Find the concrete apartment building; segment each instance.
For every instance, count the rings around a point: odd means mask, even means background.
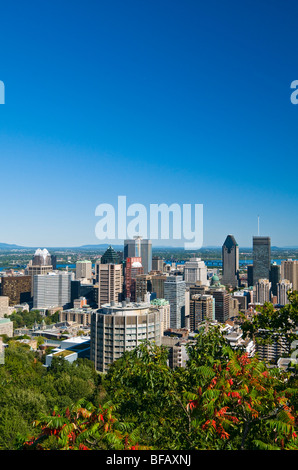
[[[130,351],[139,345],[143,340],[154,341],[156,345],[161,345],[161,315],[158,309],[145,302],[132,302],[128,301],[116,302],[112,302],[104,305],[91,315],[91,351],[90,358],[94,362],[96,370],[100,372],[107,372],[110,366],[114,361],[122,356],[125,351]]]

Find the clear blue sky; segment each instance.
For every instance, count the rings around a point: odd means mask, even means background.
[[[298,188],[297,184],[298,130],[298,105],[292,105],[290,83],[298,78],[297,0],[265,0],[207,0],[154,0],[12,1],[1,3],[0,54],[0,79],[5,83],[6,103],[0,106],[1,213],[0,242],[15,243],[30,246],[73,246],[99,243],[95,235],[95,207],[101,203],[116,204],[118,195],[126,195],[129,203],[204,204],[204,245],[221,245],[230,232],[241,246],[251,246],[259,214],[261,235],[271,235],[273,246],[298,245]]]

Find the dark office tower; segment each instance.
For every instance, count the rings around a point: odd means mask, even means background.
[[[134,237],[134,239],[129,239],[124,241],[124,259],[128,258],[141,257],[142,259],[142,265],[144,269],[144,274],[148,274],[152,269],[152,244],[151,240],[145,239],[141,237]]]
[[[224,290],[220,289],[216,290],[212,291],[212,296],[214,297],[215,301],[215,320],[216,320],[221,323],[225,323],[229,318],[230,298],[229,294]]]
[[[79,280],[72,280],[71,283],[71,300],[72,306],[75,299],[76,300],[80,298],[81,297],[81,293],[80,290],[81,284]]]
[[[222,247],[222,262],[223,272],[222,283],[227,286],[238,287],[239,267],[239,247],[233,235],[228,235]]]
[[[110,245],[101,258],[101,264],[120,264],[119,257],[119,256],[113,248]]]
[[[189,319],[189,327],[190,331],[195,331],[198,327],[200,323],[205,320],[209,320],[211,321],[215,319],[215,300],[213,296],[209,294],[193,294],[190,298],[190,303],[189,312],[190,310]]]
[[[247,283],[248,287],[254,286],[253,285],[253,265],[248,265],[247,268]]]
[[[1,289],[1,295],[4,296],[9,297],[9,305],[12,306],[22,303],[26,303],[32,301],[31,288],[32,284],[32,280],[31,276],[27,275],[21,275],[19,276],[6,276],[2,277],[1,284],[0,283]]]
[[[277,284],[279,283],[280,279],[280,266],[275,263],[274,262],[271,266],[269,276],[269,280],[271,283],[271,293],[275,296],[277,296]]]
[[[253,284],[255,285],[259,279],[269,279],[270,268],[271,262],[271,241],[270,237],[255,236],[253,239]]]
[[[57,256],[55,255],[51,255],[51,263],[53,267],[53,270],[56,270],[57,268]]]

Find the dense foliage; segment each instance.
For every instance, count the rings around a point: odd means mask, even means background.
[[[28,328],[32,328],[35,323],[41,324],[43,320],[45,324],[48,325],[55,323],[59,321],[59,312],[55,312],[54,314],[45,316],[41,314],[39,310],[31,310],[29,311],[26,310],[22,311],[16,311],[12,313],[9,317],[6,315],[12,322],[13,320],[13,325],[14,329],[22,328],[26,326]]]
[[[168,354],[166,349],[149,343],[142,343],[134,350],[126,353],[110,367],[109,372],[103,375],[96,372],[91,361],[80,359],[71,364],[61,358],[54,358],[50,368],[45,368],[37,354],[31,351],[28,346],[13,341],[9,342],[5,352],[5,364],[0,365],[0,449],[48,449],[53,450],[106,449],[219,450],[298,449],[297,426],[298,422],[297,377],[294,370],[282,371],[276,367],[269,367],[256,357],[251,358],[241,350],[235,350],[230,347],[217,327],[210,327],[201,331],[188,349],[188,362],[185,368],[170,369],[167,362]],[[298,309],[294,295],[291,305],[282,312],[279,321],[275,313],[268,315],[268,307],[264,307],[264,318],[258,318],[253,323],[253,329],[249,333],[256,334],[260,324],[282,328],[287,324],[294,325]]]

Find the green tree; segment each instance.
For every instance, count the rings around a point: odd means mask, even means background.
[[[189,347],[189,359],[186,369],[178,368],[173,371],[167,367],[165,351],[155,346],[143,344],[114,363],[104,380],[107,390],[117,406],[117,416],[124,419],[133,420],[142,431],[146,444],[160,449],[269,449],[296,448],[296,410],[291,401],[293,394],[288,385],[289,375],[281,372],[276,368],[268,369],[264,363],[256,358],[250,358],[242,352],[233,350],[224,339],[218,328],[210,328],[199,333],[194,344]]]
[[[279,309],[275,309],[273,305],[267,302],[264,305],[257,308],[258,312],[253,318],[252,320],[247,320],[244,315],[242,315],[244,320],[241,326],[244,338],[249,337],[259,344],[267,344],[278,343],[283,349],[288,356],[296,347],[295,342],[298,338],[297,332],[298,320],[298,291],[288,292],[288,293],[289,304]]]
[[[113,407],[110,403],[96,408],[90,403],[81,400],[77,403],[60,412],[56,406],[52,413],[48,415],[42,415],[40,420],[36,420],[34,424],[39,431],[38,437],[31,436],[22,444],[21,449],[38,450],[100,450],[104,449],[125,450],[145,449],[145,446],[141,446],[138,442],[139,434],[130,424],[119,422],[115,416]]]

